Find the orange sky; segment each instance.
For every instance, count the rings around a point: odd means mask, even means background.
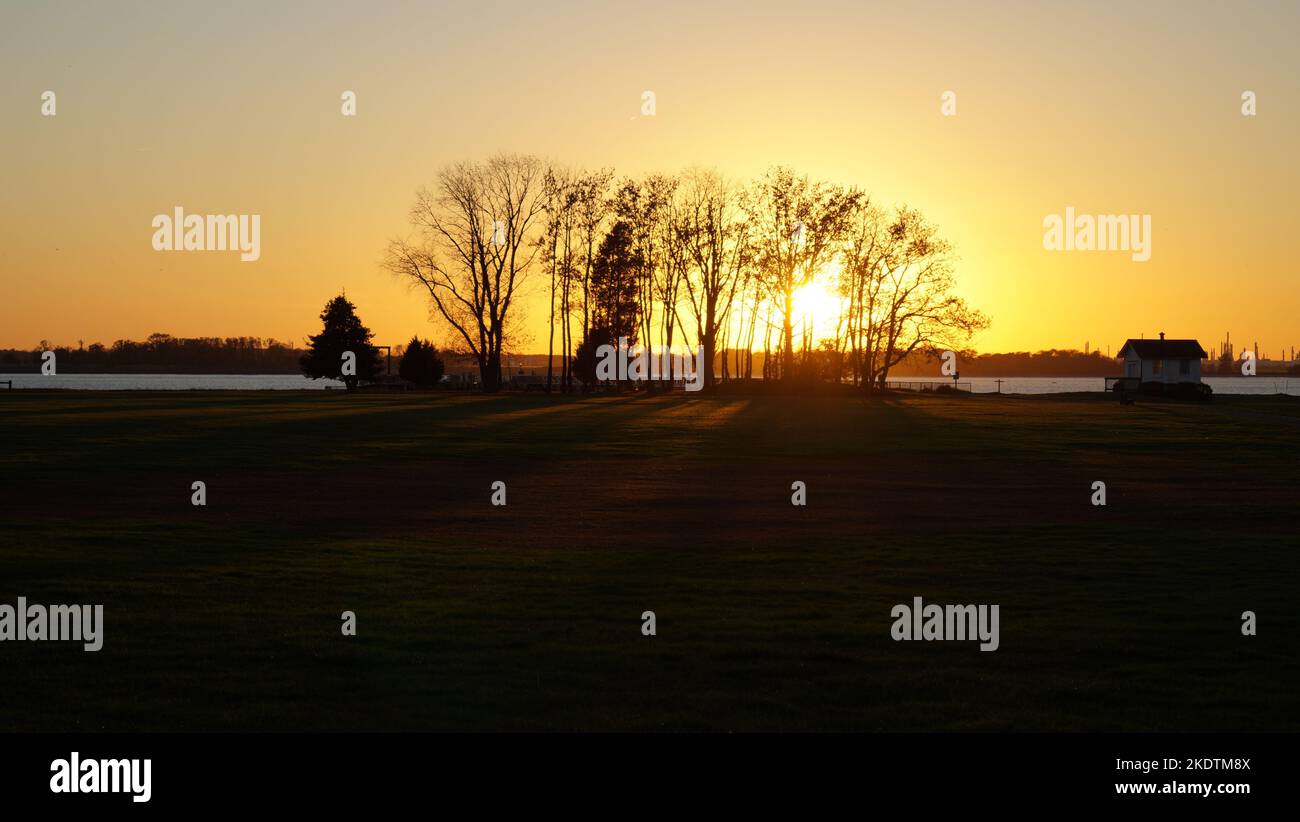
[[[379,266],[389,238],[404,234],[414,191],[447,163],[509,149],[632,175],[704,164],[745,180],[776,163],[867,190],[881,203],[908,203],[923,211],[957,247],[959,291],[994,322],[974,343],[983,350],[1113,346],[1133,335],[1199,337],[1208,348],[1230,330],[1239,345],[1257,340],[1265,355],[1300,343],[1296,255],[1300,80],[1296,4],[1124,3],[696,3],[600,3],[316,3],[309,12],[239,2],[191,7],[157,3],[8,4],[0,15],[0,164],[0,346],[30,348],[43,339],[62,344],[144,337],[155,330],[182,336],[270,336],[302,342],[327,299],[344,287],[382,344],[435,335],[425,302]],[[261,214],[261,258],[247,263],[231,252],[154,252],[151,219],[178,205],[193,213]],[[1050,252],[1043,249],[1043,218],[1071,206],[1083,214],[1151,214],[1153,256],[1143,264],[1120,252]],[[539,278],[525,309],[532,351],[546,350],[546,303]],[[343,90],[358,94],[358,117],[339,115]],[[656,116],[638,116],[644,89],[657,94]],[[1244,90],[1258,94],[1258,115],[1241,116]],[[57,115],[40,116],[44,90],[57,93]],[[942,117],[939,97],[956,92],[957,116]]]

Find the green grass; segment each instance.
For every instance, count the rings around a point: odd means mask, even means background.
[[[551,398],[540,396],[16,392],[0,394],[0,602],[104,603],[105,649],[88,654],[72,643],[0,643],[0,730],[457,729],[1300,730],[1296,518],[1300,403],[1288,398],[1219,397],[1209,404],[1148,403],[1126,408],[1097,397],[910,397],[880,401],[791,397]],[[982,654],[974,643],[892,642],[889,609],[918,595],[937,603],[999,603],[1002,648]],[[509,506],[489,506],[490,483],[508,482]],[[790,506],[791,481],[808,483],[809,507]],[[357,612],[359,636],[340,636],[339,613]],[[640,636],[641,611],[658,613],[658,637]],[[1240,613],[1258,613],[1259,636],[1240,636]],[[208,483],[208,507],[189,505],[192,481]],[[1092,481],[1108,483],[1108,506],[1090,505]]]

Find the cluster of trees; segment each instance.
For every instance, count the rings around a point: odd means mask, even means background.
[[[118,340],[109,347],[97,342],[87,345],[81,340],[76,347],[53,344],[43,339],[33,351],[6,351],[0,354],[0,363],[20,367],[37,367],[42,351],[56,352],[59,371],[67,373],[132,372],[143,373],[294,373],[302,352],[289,343],[254,337],[207,338],[183,338],[155,332],[144,341]]]
[[[617,179],[611,170],[584,171],[548,164],[535,157],[503,154],[479,163],[461,163],[442,170],[433,185],[420,191],[410,213],[412,235],[389,244],[387,268],[426,293],[438,315],[477,361],[483,386],[490,391],[501,386],[503,352],[520,343],[518,303],[530,275],[543,274],[549,290],[548,354],[559,352],[560,374],[554,374],[554,356],[548,357],[547,389],[571,390],[574,379],[591,380],[598,346],[626,338],[632,344],[703,351],[706,387],[719,379],[753,379],[754,351],[762,341],[762,378],[783,380],[824,379],[871,387],[883,386],[889,371],[915,352],[961,347],[989,321],[954,294],[954,258],[951,247],[914,208],[880,208],[861,190],[814,180],[778,166],[748,185],[729,180],[712,170],[692,169],[680,174]],[[818,340],[796,297],[816,281],[833,289],[840,299],[833,331]]]
[[[385,375],[385,364],[381,361],[378,348],[372,344],[373,333],[361,320],[354,305],[343,293],[327,302],[320,316],[322,331],[309,337],[309,349],[299,358],[302,374],[314,379],[331,378],[344,382],[348,389],[355,389],[360,382],[375,382]],[[391,353],[399,358],[398,377],[421,387],[432,387],[439,383],[445,371],[444,362],[435,345],[414,335],[406,346],[399,346]]]

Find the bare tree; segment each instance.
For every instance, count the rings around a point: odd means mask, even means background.
[[[591,326],[590,289],[591,272],[598,240],[603,233],[602,227],[610,211],[607,193],[613,174],[608,168],[579,174],[574,181],[575,200],[573,204],[583,265],[581,280],[582,314],[582,339],[586,340],[589,335]]]
[[[533,156],[499,154],[481,163],[462,162],[443,169],[432,187],[421,188],[409,215],[416,237],[390,242],[385,266],[396,275],[426,290],[440,317],[452,328],[476,358],[485,390],[499,390],[502,380],[502,352],[513,324],[511,306],[541,247],[536,241],[545,205],[545,165]]]
[[[664,273],[666,244],[671,238],[662,228],[677,182],[671,177],[657,174],[648,176],[643,182],[628,179],[621,184],[613,199],[612,207],[617,219],[625,222],[631,227],[641,264],[637,279],[641,316],[640,338],[644,345],[650,346],[655,338],[654,307],[660,295],[675,306],[676,285],[671,281],[671,273],[663,274],[670,279],[662,282],[658,278]],[[660,319],[669,335],[675,322],[675,314],[662,313]]]
[[[748,226],[741,208],[741,193],[715,171],[698,169],[685,173],[683,180],[680,235],[685,242],[691,266],[690,276],[685,279],[691,306],[696,322],[698,343],[703,349],[703,386],[713,386],[714,362],[721,334],[725,358],[726,335],[723,331],[745,269],[750,262],[751,250]]]
[[[655,178],[648,184],[655,192],[654,231],[660,236],[656,246],[658,264],[652,274],[656,297],[661,312],[660,337],[664,352],[671,353],[680,319],[679,308],[682,285],[688,274],[690,263],[688,247],[682,228],[682,208],[678,194],[679,180],[660,176]],[[665,358],[668,366],[667,373],[660,376],[670,384],[676,377],[674,359],[670,356]]]
[[[892,252],[893,245],[901,239],[901,233],[891,230],[891,222],[887,215],[868,201],[863,201],[856,210],[845,243],[840,291],[841,298],[847,301],[847,327],[845,336],[854,385],[860,385],[865,375],[873,373],[877,339],[880,329],[877,307],[884,282],[881,269]]]
[[[564,169],[553,167],[547,170],[544,179],[545,226],[543,235],[539,240],[543,260],[549,270],[548,354],[546,392],[551,393],[554,383],[554,345],[557,298],[571,279],[573,272],[573,266],[571,238],[576,200],[571,173]],[[567,386],[567,337],[562,340],[562,382]]]
[[[758,181],[748,205],[759,271],[765,279],[782,320],[781,376],[788,379],[794,372],[793,330],[794,293],[813,280],[822,266],[833,258],[849,226],[854,211],[864,196],[859,191],[797,177],[788,168],[776,167]]]
[[[855,273],[854,323],[861,340],[864,383],[871,391],[885,388],[890,370],[915,351],[935,352],[962,347],[974,333],[989,326],[988,319],[952,293],[955,286],[953,267],[955,261],[951,247],[916,210],[902,207],[886,222],[879,213],[865,215],[863,220],[876,222],[873,228],[864,222],[855,234],[847,270]]]

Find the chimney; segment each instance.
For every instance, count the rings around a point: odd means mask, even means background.
[[[1160,331],[1159,335],[1159,339],[1163,341],[1165,337],[1165,333]]]

